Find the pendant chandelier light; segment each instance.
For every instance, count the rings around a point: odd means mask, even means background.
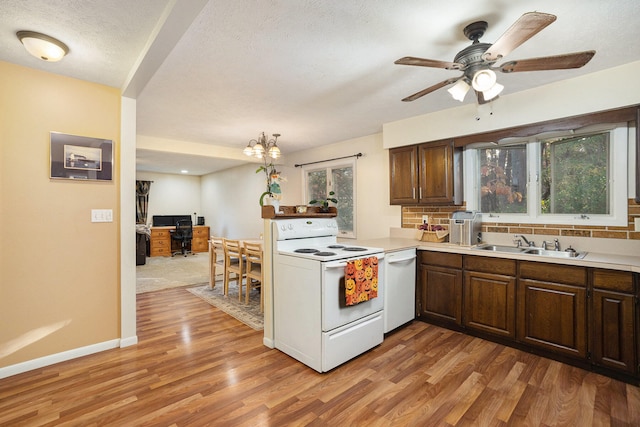
[[[265,157],[269,157],[273,159],[277,159],[282,155],[277,145],[277,139],[282,135],[275,133],[271,136],[275,138],[268,140],[264,132],[262,132],[258,138],[250,140],[248,145],[244,148],[243,153],[248,156],[254,157],[261,159]]]

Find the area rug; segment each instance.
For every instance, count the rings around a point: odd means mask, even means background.
[[[136,267],[136,293],[141,293],[155,291],[164,289],[189,286],[199,284],[208,283],[209,279],[209,257],[208,253],[200,253],[195,255],[170,257],[148,257],[145,264]]]
[[[223,286],[222,281],[217,282],[213,290],[210,289],[208,284],[186,288],[187,291],[199,297],[210,304],[216,307],[250,327],[255,330],[263,330],[264,326],[264,320],[263,313],[260,312],[260,291],[256,289],[252,289],[249,295],[250,299],[248,306],[245,303],[244,294],[241,303],[238,299],[238,288],[234,281],[229,284],[229,295],[225,297],[223,294]]]

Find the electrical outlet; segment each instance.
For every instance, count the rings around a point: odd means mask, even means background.
[[[422,218],[423,225],[424,224],[428,223],[429,219],[429,216],[428,215],[423,215]]]
[[[640,231],[640,217],[636,217],[635,219],[634,217],[634,227],[636,232]]]
[[[113,213],[112,209],[92,209],[91,212],[91,222],[113,222]]]

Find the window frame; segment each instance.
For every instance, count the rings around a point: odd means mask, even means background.
[[[465,171],[465,198],[468,210],[480,210],[479,149],[503,147],[514,145],[526,144],[527,154],[527,214],[483,214],[483,222],[546,224],[577,224],[585,226],[627,226],[628,220],[628,162],[627,157],[629,134],[627,123],[592,125],[575,131],[563,131],[541,134],[520,138],[505,138],[495,143],[468,144],[464,151],[464,160],[467,167]],[[585,135],[610,131],[609,164],[610,173],[609,182],[610,196],[609,200],[611,210],[609,214],[597,215],[592,214],[584,216],[577,214],[542,214],[540,205],[541,185],[540,179],[541,173],[540,142],[555,137]]]
[[[301,167],[303,200],[308,204],[310,200],[307,190],[308,186],[308,173],[323,170],[327,171],[327,193],[333,190],[333,183],[331,180],[332,175],[331,171],[338,168],[351,167],[353,179],[352,185],[353,191],[352,196],[353,210],[352,217],[353,231],[349,231],[339,230],[339,237],[344,238],[350,238],[355,239],[357,236],[357,180],[356,158],[344,159],[322,162],[322,164],[305,165]],[[340,206],[335,206],[338,210],[338,215],[340,215]]]

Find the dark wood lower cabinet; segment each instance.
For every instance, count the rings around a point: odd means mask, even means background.
[[[637,303],[637,298],[634,294],[635,287],[632,273],[604,270],[594,270],[593,275],[593,291],[591,313],[592,318],[590,323],[593,327],[591,351],[593,361],[596,365],[614,369],[632,374],[638,372],[636,347],[637,335],[636,328],[640,327],[638,318]]]
[[[586,287],[581,287],[520,278],[518,289],[518,318],[517,337],[518,341],[536,347],[548,350],[561,354],[579,358],[587,358],[587,338]]]
[[[640,310],[638,304],[640,289],[640,277],[637,273],[561,264],[426,251],[419,251],[420,261],[417,289],[417,300],[419,319],[475,334],[523,349],[543,354],[637,384],[640,380]]]
[[[420,259],[417,291],[418,305],[418,316],[445,326],[462,326],[462,255],[437,252],[420,251]]]
[[[515,338],[515,304],[516,282],[515,277],[478,272],[464,272],[464,325],[468,328],[510,338]]]
[[[516,260],[502,259],[474,256],[464,256],[464,273],[463,324],[467,328],[515,340],[516,326]]]

